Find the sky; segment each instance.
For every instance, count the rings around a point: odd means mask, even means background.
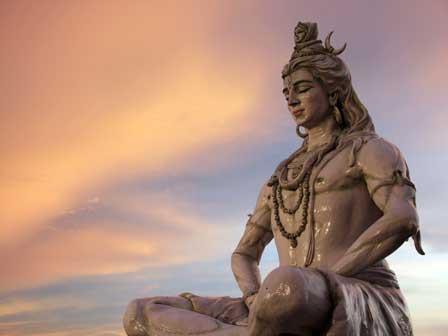
[[[298,21],[318,22],[321,39],[334,29],[333,44],[336,48],[347,41],[348,47],[341,57],[350,68],[355,89],[371,115],[379,134],[397,145],[406,157],[417,192],[418,211],[426,256],[419,256],[408,242],[388,259],[398,278],[409,305],[416,336],[439,336],[448,334],[448,247],[446,175],[448,135],[445,129],[447,106],[445,101],[448,72],[448,4],[445,0],[419,1],[277,1],[195,0],[169,1],[38,1],[0,1],[0,92],[0,145],[2,162],[0,174],[0,336],[50,336],[125,336],[120,322],[127,303],[134,298],[159,295],[175,295],[188,290],[201,295],[240,295],[230,269],[230,256],[237,243],[261,187],[278,163],[300,145],[281,91],[281,67],[288,61],[293,45],[293,29]],[[273,244],[266,249],[261,265],[263,276],[278,264]]]

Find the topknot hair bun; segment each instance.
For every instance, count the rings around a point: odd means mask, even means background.
[[[315,40],[317,40],[318,34],[318,30],[317,23],[312,23],[306,22],[308,23],[299,22],[295,28],[294,32],[295,40],[295,44],[299,44],[310,41]]]
[[[318,39],[318,28],[317,23],[307,22],[299,22],[295,28],[294,33],[294,40],[295,44],[293,53],[292,53],[290,61],[298,58],[310,56],[326,54],[335,56],[340,54],[346,49],[346,43],[341,49],[336,49],[331,46],[330,39],[333,33],[334,32],[329,33],[325,40],[325,45],[322,45],[322,41]]]

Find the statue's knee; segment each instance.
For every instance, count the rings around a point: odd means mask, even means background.
[[[328,290],[325,280],[322,275],[315,271],[307,269],[286,266],[282,266],[273,270],[266,278],[261,286],[256,302],[254,313],[256,318],[266,321],[274,321],[282,324],[288,321],[294,321],[303,320],[302,325],[308,326],[307,320],[322,321],[326,319],[331,306]]]
[[[304,293],[303,279],[296,269],[289,267],[279,267],[274,270],[267,276],[262,285],[258,294],[255,309],[255,314],[257,318],[268,321],[279,321],[287,319],[298,313],[306,303],[306,293]]]
[[[146,336],[147,334],[144,326],[141,320],[142,314],[142,299],[135,299],[129,303],[126,309],[123,319],[123,326],[128,336]]]

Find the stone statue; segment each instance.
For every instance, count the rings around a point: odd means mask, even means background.
[[[330,45],[331,32],[323,43],[318,38],[317,23],[299,23],[295,29],[295,47],[289,62],[282,71],[283,89],[289,110],[297,126],[297,134],[304,139],[302,145],[276,168],[273,174],[262,188],[254,210],[247,223],[242,237],[232,256],[232,270],[243,294],[242,298],[218,297],[202,297],[187,292],[175,297],[154,297],[134,300],[129,304],[124,317],[124,328],[129,336],[208,335],[235,335],[268,336],[287,335],[318,336],[386,336],[413,335],[408,311],[395,276],[384,260],[412,236],[418,253],[423,254],[415,202],[415,188],[410,179],[406,162],[397,148],[376,134],[370,116],[353,89],[348,68],[338,56],[346,48],[335,49]],[[276,244],[280,265],[261,282],[258,265],[264,248],[273,238]]]

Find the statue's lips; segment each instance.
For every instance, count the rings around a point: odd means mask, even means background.
[[[303,113],[304,109],[296,109],[298,110],[293,110],[292,113],[295,117],[298,117]]]

